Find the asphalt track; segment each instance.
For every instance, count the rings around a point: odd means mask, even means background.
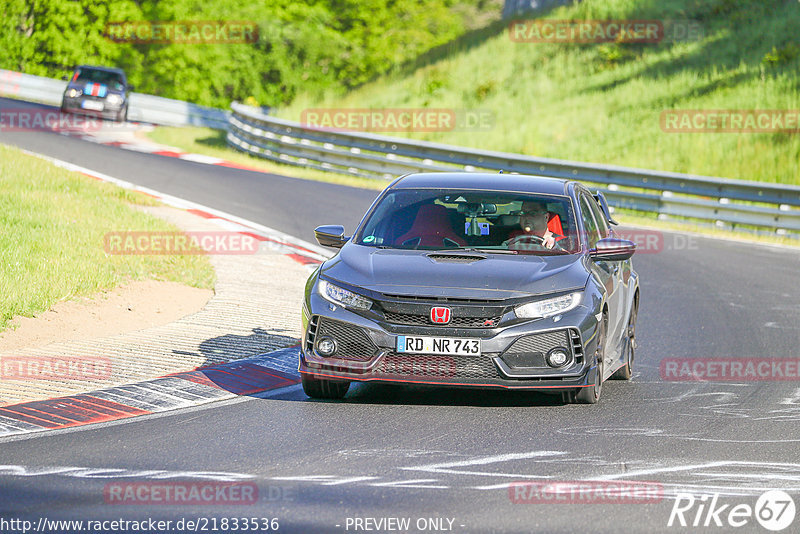
[[[743,527],[667,527],[676,493],[719,494],[718,503],[730,505],[719,517],[724,522],[731,507],[741,503],[753,507],[763,490],[785,489],[800,507],[800,384],[799,380],[668,381],[661,378],[658,366],[663,358],[797,358],[800,345],[800,253],[791,250],[665,233],[663,247],[634,257],[642,292],[638,329],[637,365],[633,382],[607,382],[598,406],[563,405],[552,398],[523,392],[498,392],[359,384],[340,402],[310,401],[297,386],[259,397],[244,397],[190,410],[67,431],[49,432],[0,444],[0,518],[53,519],[166,519],[279,518],[279,532],[363,532],[375,523],[354,524],[354,518],[410,518],[411,532],[433,531],[427,518],[442,518],[452,532],[600,532],[707,531],[768,532],[751,517]],[[103,146],[47,132],[0,132],[0,142],[38,152],[243,217],[310,241],[316,224],[342,223],[352,230],[376,192],[190,162]],[[256,504],[174,505],[109,505],[103,495],[107,484],[128,480],[246,481],[259,487]],[[509,482],[544,480],[650,481],[660,484],[666,495],[660,502],[547,504],[514,503],[509,494]],[[700,504],[684,514],[691,525]],[[798,530],[800,516],[786,532]]]

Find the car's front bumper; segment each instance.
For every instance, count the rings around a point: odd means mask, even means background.
[[[64,96],[62,103],[62,109],[69,112],[99,117],[106,119],[113,119],[117,117],[122,109],[125,105],[125,100],[119,103],[114,103],[110,102],[105,98],[89,97],[83,95],[74,97]],[[84,101],[92,102],[95,107],[103,106],[99,109],[92,109],[84,107]]]
[[[558,318],[549,318],[486,329],[399,325],[371,319],[331,304],[312,292],[303,309],[304,336],[300,352],[299,373],[322,379],[370,382],[374,381],[449,386],[512,389],[535,389],[555,393],[594,385],[596,368],[593,356],[595,351],[597,319],[592,306],[582,305]],[[465,356],[401,353],[396,350],[397,337],[403,335],[431,336],[481,339],[481,356]],[[551,347],[562,346],[570,352],[571,362],[562,368],[552,368],[543,363],[543,354]],[[323,357],[316,349],[316,340],[323,336],[341,340],[342,349],[331,357]]]

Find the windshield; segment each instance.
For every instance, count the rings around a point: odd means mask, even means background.
[[[123,90],[122,77],[117,73],[103,70],[87,68],[79,68],[73,76],[73,81],[78,82],[89,82],[102,84],[110,86],[113,89],[119,91]]]
[[[397,190],[389,193],[379,202],[357,237],[357,244],[386,248],[435,250],[452,249],[477,249],[482,251],[512,254],[534,254],[543,255],[577,253],[580,249],[571,202],[569,197],[490,191],[432,190]]]

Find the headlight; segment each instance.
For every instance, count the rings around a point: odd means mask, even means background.
[[[324,280],[319,280],[318,289],[320,295],[327,300],[336,304],[348,307],[362,310],[366,310],[370,309],[372,302],[368,299],[347,290],[339,287]]]
[[[572,310],[580,304],[581,296],[580,291],[570,294],[529,303],[519,306],[515,308],[515,314],[520,318],[542,318],[552,316]]]
[[[122,103],[122,98],[120,95],[114,94],[109,94],[107,98],[108,103],[114,105],[118,105]]]
[[[74,88],[72,88],[68,90],[68,97],[74,98],[75,97],[79,96],[81,93],[81,91]]]

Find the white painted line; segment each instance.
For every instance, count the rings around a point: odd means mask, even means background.
[[[433,485],[429,483],[438,482],[438,479],[418,479],[416,480],[410,480],[376,483],[369,484],[370,486],[377,487],[415,488],[434,489],[449,489],[451,486],[439,485]]]
[[[786,405],[800,405],[800,387],[794,391],[792,395],[783,399],[779,404]]]
[[[545,479],[550,477],[539,475],[532,475],[520,473],[514,473],[471,471],[461,470],[452,468],[459,467],[464,467],[490,464],[523,459],[544,458],[565,455],[565,452],[551,451],[534,451],[525,453],[514,453],[473,459],[464,461],[443,463],[412,467],[402,467],[403,470],[418,471],[441,474],[452,474],[482,476],[499,477],[509,477],[527,479]]]
[[[381,477],[368,476],[346,477],[331,475],[302,475],[300,476],[271,477],[271,480],[286,481],[314,482],[323,485],[337,485],[359,481],[376,480]]]
[[[206,212],[219,218],[238,223],[248,230],[276,240],[284,242],[288,246],[300,247],[310,252],[296,251],[300,253],[321,261],[329,258],[334,254],[320,246],[260,224],[216,209],[170,195],[98,172],[90,169],[31,151],[21,149],[23,153],[48,161],[62,168],[76,172],[83,173],[114,184],[126,189],[137,191],[156,197],[165,204],[182,209],[193,209]]]
[[[565,452],[555,451],[533,451],[524,453],[514,453],[485,457],[455,462],[432,464],[416,467],[406,467],[401,469],[413,470],[432,471],[457,467],[463,467],[479,465],[484,465],[515,460],[565,455]]]
[[[631,471],[615,474],[589,478],[587,480],[597,481],[604,480],[611,480],[629,478],[641,476],[692,470],[698,469],[725,466],[730,463],[726,461],[718,461],[702,464],[686,465],[648,469],[636,471]]]
[[[370,476],[354,476],[356,477],[342,478],[338,478],[332,482],[323,482],[322,485],[329,486],[346,484],[365,481],[378,479],[380,477]]]
[[[213,165],[225,162],[225,160],[218,158],[204,155],[200,154],[187,153],[179,155],[179,159],[200,163]]]
[[[475,486],[471,489],[484,490],[489,490],[506,489],[510,487],[511,485],[517,482],[510,482],[506,483],[484,486]],[[546,478],[545,476],[541,478]]]
[[[230,472],[194,471],[139,470],[120,468],[102,468],[67,466],[42,467],[19,465],[0,465],[0,476],[21,476],[25,477],[55,475],[77,478],[96,479],[136,478],[161,480],[170,479],[180,479],[184,478],[228,482],[256,479],[256,475]]]

